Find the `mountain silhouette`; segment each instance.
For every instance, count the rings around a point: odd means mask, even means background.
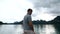
[[[49,23],[58,24],[60,23],[60,16],[57,16],[57,17],[50,21],[49,22]]]
[[[57,17],[50,21],[41,20],[37,20],[31,22],[34,24],[59,24],[60,22],[60,16],[57,16]],[[0,24],[24,24],[22,23],[23,21],[23,20],[19,22],[17,21],[13,23],[4,23],[1,21],[0,20]]]
[[[58,16],[52,21],[56,24],[54,24],[55,30],[56,28],[59,34],[60,34],[59,30],[60,32],[60,16]]]
[[[0,24],[3,24],[2,20],[1,22],[0,20]]]
[[[58,16],[53,20],[60,21],[60,16]]]

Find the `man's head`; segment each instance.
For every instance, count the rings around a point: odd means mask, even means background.
[[[30,16],[32,13],[32,9],[28,9],[27,11]]]

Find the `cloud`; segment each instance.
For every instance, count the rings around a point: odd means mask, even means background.
[[[6,22],[10,23],[8,22],[13,23],[15,21],[19,21],[23,20],[24,15],[27,13],[27,9],[30,8],[34,7],[33,6],[31,3],[25,0],[0,0],[0,21]]]
[[[33,20],[40,20],[40,19],[43,19],[43,20],[50,20],[53,19],[54,17],[50,15],[51,14],[56,16],[56,15],[60,15],[60,10],[59,9],[60,9],[60,0],[0,0],[0,20],[4,22],[14,22],[14,21],[21,21],[26,13],[26,11],[28,8],[32,8],[33,9],[33,13],[32,16],[33,16]],[[46,13],[47,13],[47,14]],[[46,16],[45,16],[46,15]],[[49,18],[50,17],[50,18]]]
[[[48,10],[48,12],[47,13],[58,16],[59,14],[60,16],[60,9],[59,11],[60,7],[60,0],[29,0],[30,2],[34,4],[34,9],[35,7],[38,11],[39,8],[39,11],[41,7],[49,9]]]

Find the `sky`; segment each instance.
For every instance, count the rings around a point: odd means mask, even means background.
[[[44,20],[49,21],[53,19],[57,16],[60,16],[60,9],[59,11],[60,7],[60,0],[0,0],[0,21],[3,21],[4,23],[8,22],[6,23],[12,23],[16,21],[22,21],[27,12],[28,7],[29,8],[33,9],[32,18],[32,20]]]

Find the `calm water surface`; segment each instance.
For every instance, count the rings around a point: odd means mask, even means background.
[[[57,26],[56,27],[54,25],[34,25],[34,30],[36,34],[59,34],[59,30]],[[23,28],[22,25],[0,25],[0,34],[23,34]],[[56,28],[57,27],[57,28]]]

